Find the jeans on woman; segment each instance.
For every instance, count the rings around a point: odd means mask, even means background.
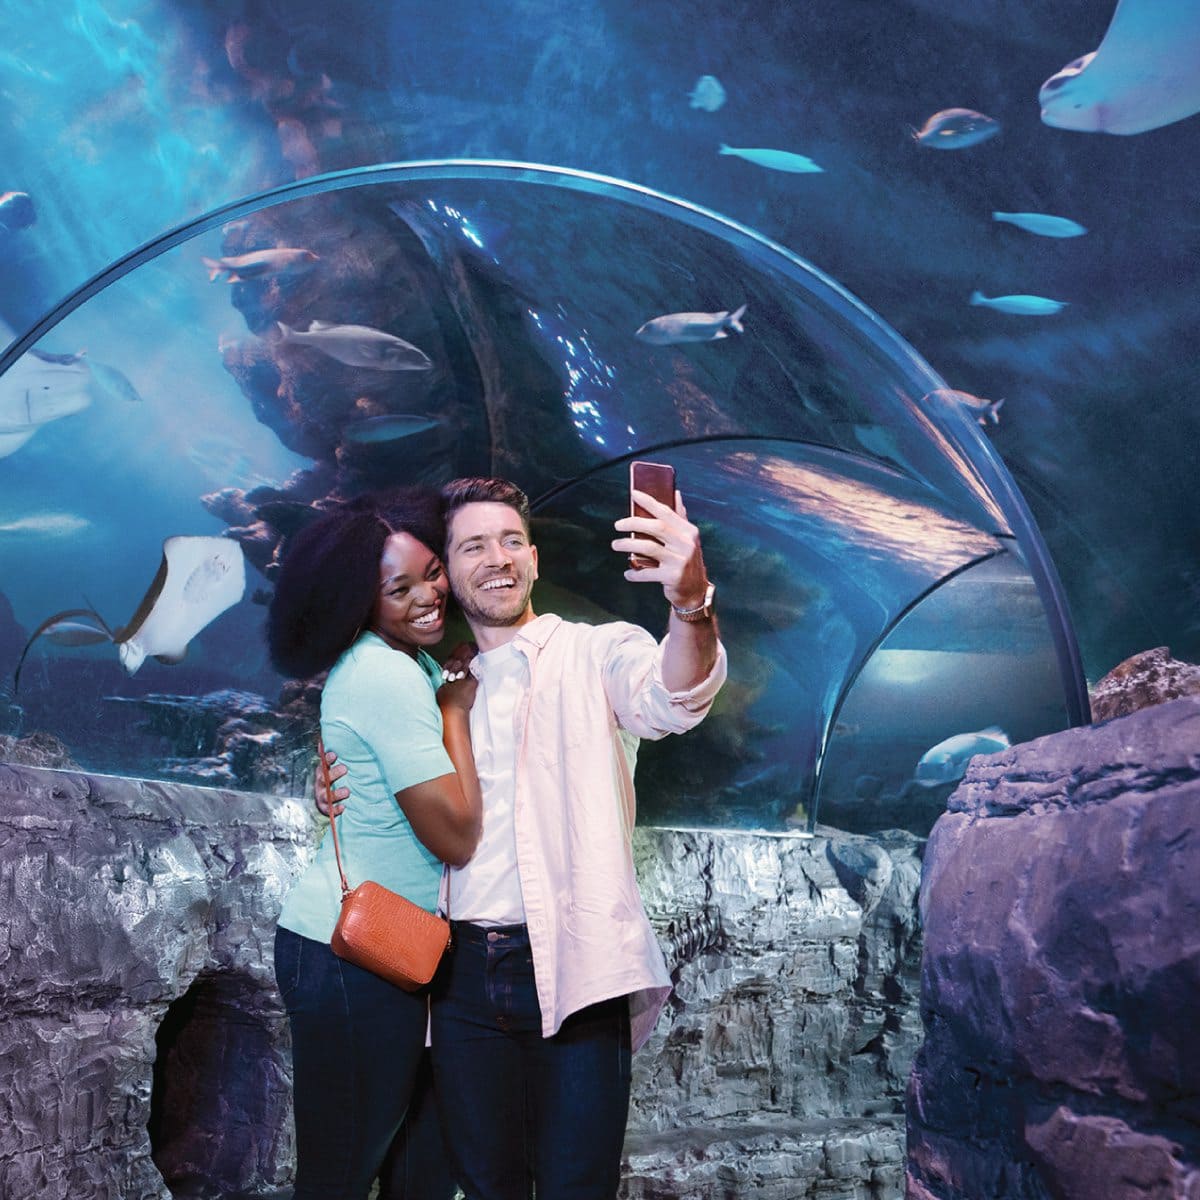
[[[617,1192],[630,1089],[631,1059],[628,1001],[623,995],[573,1013],[552,1038],[543,1038],[529,939],[524,925],[489,928],[455,921],[453,945],[433,983],[433,1061],[437,1098],[456,1176],[468,1200],[526,1200],[536,1187],[537,1200],[613,1200]]]
[[[275,975],[289,1017],[292,1039],[297,1166],[294,1200],[364,1200],[374,1177],[381,1175],[381,1200],[446,1200],[454,1194],[431,1097],[419,1092],[427,1019],[426,992],[409,993],[336,956],[328,945],[279,927],[275,939]],[[400,1129],[411,1101],[413,1122]],[[428,1093],[429,1072],[425,1070],[423,1086]]]

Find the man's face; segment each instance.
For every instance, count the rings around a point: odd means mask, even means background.
[[[531,594],[534,581],[538,578],[536,547],[531,544],[516,510],[505,504],[493,502],[475,502],[464,505],[451,515],[448,527],[446,562],[453,594],[470,623],[486,626],[504,627],[522,623],[531,614]]]

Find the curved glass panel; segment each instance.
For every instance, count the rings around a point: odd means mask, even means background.
[[[732,675],[715,715],[694,737],[642,750],[643,815],[658,821],[776,827],[811,824],[832,723],[862,684],[899,616],[975,563],[1001,556],[1037,616],[1037,677],[1053,679],[1057,706],[1032,703],[1026,726],[1040,733],[1074,719],[1087,702],[1052,569],[1022,501],[967,410],[891,330],[815,269],[742,227],[670,198],[597,176],[521,164],[427,163],[323,176],[232,205],[133,253],[42,320],[0,358],[4,421],[0,443],[11,485],[1,503],[12,613],[4,646],[11,657],[47,618],[66,613],[33,643],[4,717],[10,730],[54,732],[85,767],[288,790],[307,751],[312,696],[283,688],[266,661],[260,627],[281,545],[316,501],[402,480],[497,472],[515,478],[534,500],[542,558],[539,608],[633,619],[663,629],[661,592],[627,584],[607,542],[624,507],[628,460],[648,456],[673,463],[719,592]],[[205,543],[173,543],[179,561],[156,580],[165,539],[220,536],[241,545],[248,578],[240,599],[220,609],[232,568]],[[197,630],[173,616],[171,578],[207,597]],[[144,663],[123,645],[157,612]],[[959,654],[960,635],[948,626],[926,649]],[[1025,670],[1025,642],[995,652]],[[689,327],[676,314],[708,314]]]
[[[1060,682],[1055,672],[1044,614],[1026,569],[1008,549],[1003,550],[947,579],[904,614],[862,666],[836,714],[818,788],[821,822],[862,833],[905,827],[923,836],[941,813],[971,754],[999,749],[1004,739],[1016,744],[1068,723]]]

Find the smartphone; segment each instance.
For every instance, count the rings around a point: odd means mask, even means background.
[[[630,488],[644,492],[673,510],[675,506],[675,493],[676,485],[674,468],[668,465],[644,461],[632,461],[630,465]],[[639,570],[657,565],[656,560],[633,553],[628,557],[632,569]],[[647,517],[653,515],[634,502],[631,495],[630,502],[630,515]],[[634,534],[629,536],[655,542],[659,541],[647,534]]]

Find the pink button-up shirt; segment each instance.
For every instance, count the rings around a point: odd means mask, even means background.
[[[520,628],[513,643],[529,660],[529,687],[519,700],[515,717],[516,759],[514,809],[516,853],[545,1037],[553,1036],[570,1013],[617,995],[630,995],[632,1048],[637,1049],[648,1038],[671,988],[663,956],[643,908],[634,873],[630,838],[637,811],[632,777],[637,738],[655,739],[690,729],[704,717],[726,676],[726,655],[722,645],[710,676],[686,692],[668,692],[661,677],[663,647],[642,628],[624,622],[590,626],[546,614]]]

